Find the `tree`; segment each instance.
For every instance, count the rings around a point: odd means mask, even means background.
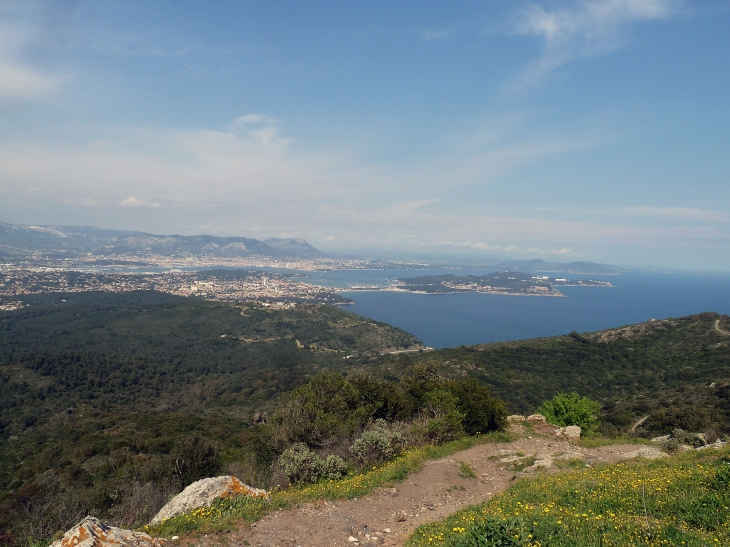
[[[597,417],[601,407],[599,403],[588,398],[579,395],[578,393],[573,392],[571,393],[558,393],[550,400],[545,402],[537,410],[544,415],[548,423],[564,427],[572,425],[580,426],[582,436],[589,436],[597,434],[600,423]]]

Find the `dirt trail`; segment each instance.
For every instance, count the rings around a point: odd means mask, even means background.
[[[716,319],[715,324],[715,330],[720,333],[724,335],[730,336],[730,332],[726,331],[720,327],[720,319]]]
[[[588,464],[619,461],[623,455],[638,449],[638,445],[614,445],[589,449],[580,447],[558,438],[532,434],[510,443],[489,444],[478,446],[439,460],[427,462],[422,470],[390,488],[382,488],[361,499],[311,502],[296,508],[275,512],[258,522],[239,531],[218,538],[210,537],[197,540],[204,545],[221,542],[227,545],[325,547],[368,545],[402,545],[415,528],[423,524],[439,520],[466,506],[485,500],[504,490],[517,478],[543,472],[560,472],[554,461],[580,459]],[[463,478],[460,474],[460,462],[467,462],[477,474],[477,478]],[[520,471],[514,470],[534,462],[533,466]],[[196,540],[190,538],[188,545],[196,544]]]

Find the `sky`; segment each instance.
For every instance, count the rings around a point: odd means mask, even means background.
[[[726,1],[636,0],[496,1],[168,1],[0,1],[0,222],[81,225],[150,232],[256,237],[302,237],[324,251],[375,256],[505,257],[559,261],[587,260],[640,267],[730,271],[730,5]]]

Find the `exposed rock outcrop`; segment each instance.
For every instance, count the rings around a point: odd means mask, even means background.
[[[80,523],[64,534],[62,538],[53,543],[50,547],[118,547],[122,546],[137,547],[165,547],[165,540],[154,538],[145,533],[108,526],[95,517],[87,516]]]
[[[264,490],[251,487],[243,483],[234,476],[219,476],[200,480],[191,484],[164,506],[152,520],[149,524],[156,524],[179,514],[186,513],[202,507],[209,507],[215,499],[235,497],[243,495],[267,497],[268,493]]]
[[[571,425],[573,426],[568,426],[559,428],[556,432],[556,436],[561,436],[565,438],[570,441],[579,441],[582,431],[580,426]]]

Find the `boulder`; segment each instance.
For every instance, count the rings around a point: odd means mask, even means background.
[[[527,417],[526,421],[530,423],[538,423],[547,424],[546,419],[544,415],[537,413],[538,414],[533,414]]]
[[[521,423],[525,421],[525,416],[521,415],[511,415],[506,418],[507,423]]]
[[[162,547],[166,545],[165,540],[154,538],[145,533],[108,526],[95,517],[87,516],[81,522],[64,534],[62,538],[52,543],[50,547],[118,547],[122,546],[139,547]]]
[[[579,440],[581,435],[581,431],[582,431],[580,426],[566,426],[559,429],[555,432],[556,436],[561,436],[565,438],[570,441],[575,441]]]
[[[152,520],[149,524],[155,524],[161,522],[177,515],[189,512],[202,507],[208,507],[218,498],[228,498],[243,495],[262,497],[268,497],[268,491],[247,486],[234,476],[220,476],[200,480],[191,484],[164,506]]]
[[[630,459],[637,458],[656,459],[666,457],[668,454],[656,448],[652,447],[646,446],[630,452],[619,455],[619,459]]]

